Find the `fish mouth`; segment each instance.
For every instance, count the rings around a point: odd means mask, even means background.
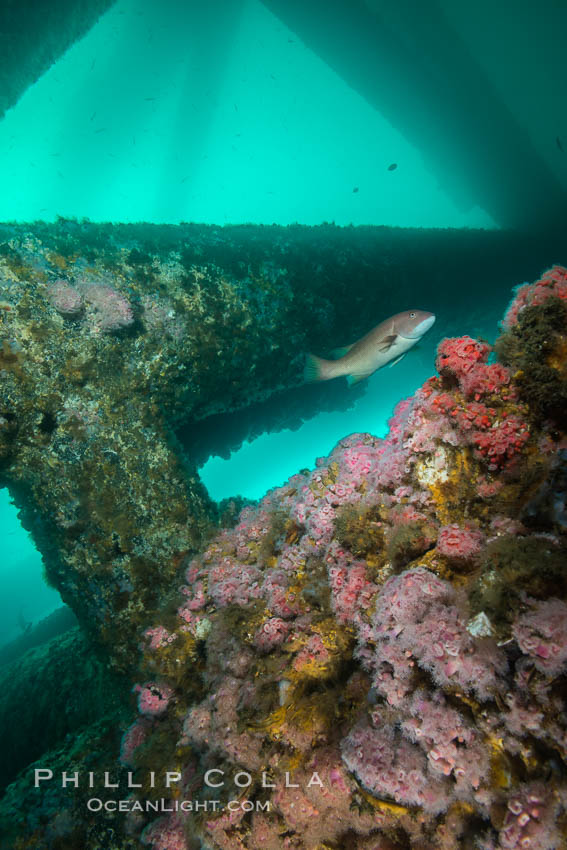
[[[433,313],[426,318],[421,321],[413,330],[411,336],[413,338],[418,338],[424,335],[432,326],[435,323],[436,317]]]
[[[432,326],[436,320],[436,316],[433,314],[429,314],[427,317],[417,324],[409,334],[399,335],[409,339],[418,339],[424,335]]]

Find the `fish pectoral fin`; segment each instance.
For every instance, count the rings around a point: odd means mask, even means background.
[[[367,373],[363,374],[359,374],[347,375],[347,382],[349,387],[354,385],[368,378],[371,373]]]
[[[379,344],[379,350],[385,352],[389,350],[395,343],[398,337],[397,333],[385,337]]]
[[[407,352],[404,352],[395,359],[389,363],[389,368],[391,368],[402,360],[406,353]]]
[[[332,350],[330,354],[330,358],[335,360],[339,359],[347,354],[349,350],[353,347],[354,343],[345,346],[336,348]]]

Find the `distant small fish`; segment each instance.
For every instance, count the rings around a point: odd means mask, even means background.
[[[311,354],[306,355],[304,378],[307,383],[327,380],[346,375],[350,386],[368,377],[387,364],[394,365],[399,362],[408,350],[413,347],[435,322],[435,315],[427,311],[413,310],[397,314],[384,321],[355,343],[335,351],[336,360],[326,360]]]
[[[359,187],[357,186],[353,188],[352,192],[354,193],[358,193],[359,191]]]
[[[561,140],[559,136],[557,136],[556,139],[556,143],[559,150],[563,153],[564,153],[564,149]]]
[[[397,163],[392,163],[388,166],[387,170],[389,171],[393,171],[396,170],[398,166]]]

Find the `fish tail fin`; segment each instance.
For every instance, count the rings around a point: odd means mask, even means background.
[[[312,354],[307,354],[305,359],[304,374],[304,382],[309,383],[316,382],[324,380],[328,380],[330,376],[327,374],[328,366],[330,365],[329,361],[323,359]]]

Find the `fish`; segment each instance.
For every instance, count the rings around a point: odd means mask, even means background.
[[[327,360],[312,354],[305,355],[304,379],[307,384],[346,376],[349,386],[367,378],[375,372],[388,364],[392,366],[399,362],[409,349],[413,347],[433,325],[436,318],[433,313],[420,310],[412,310],[399,313],[385,320],[356,342],[350,345],[337,349],[333,353],[336,359]]]
[[[393,171],[396,170],[398,166],[397,163],[392,163],[388,166],[387,170],[389,171]]]

